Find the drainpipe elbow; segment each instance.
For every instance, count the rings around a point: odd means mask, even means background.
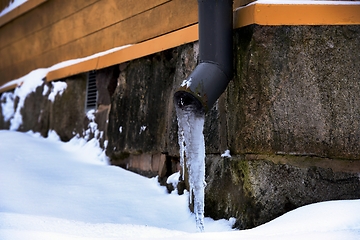
[[[233,48],[232,39],[233,19],[232,0],[198,0],[199,26],[199,64],[186,80],[185,79],[174,95],[174,99],[175,103],[178,107],[183,108],[190,105],[194,106],[197,111],[206,112],[210,110],[212,106],[225,90],[229,82],[232,78],[233,72],[233,59],[232,50]]]
[[[205,112],[209,111],[218,98],[225,90],[228,84],[231,79],[223,72],[217,64],[213,63],[204,62],[199,64],[186,80],[184,80],[179,89],[175,92],[174,97],[175,102],[178,107],[183,108],[187,106],[194,106],[197,112]]]

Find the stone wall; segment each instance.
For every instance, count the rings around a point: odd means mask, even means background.
[[[272,27],[250,26],[234,31],[234,60],[235,77],[206,118],[205,127],[207,182],[205,206],[207,215],[216,218],[237,217],[236,227],[247,228],[257,226],[299,206],[320,201],[360,198],[360,163],[359,159],[360,149],[358,142],[360,138],[360,70],[356,65],[360,60],[360,26],[322,26]],[[151,163],[149,154],[161,153],[174,159],[178,158],[177,125],[172,98],[174,91],[197,64],[197,44],[189,44],[177,48],[129,62],[120,74],[117,88],[113,97],[109,120],[107,153],[111,158],[113,164],[141,172],[131,167],[131,159],[144,155],[144,162]],[[223,158],[219,155],[229,148],[233,158]]]
[[[85,109],[86,87],[86,74],[81,74],[65,79],[58,81],[61,82],[66,83],[66,89],[60,93],[54,91],[54,85],[57,82],[52,82],[40,81],[39,85],[35,86],[35,90],[28,92],[25,99],[22,107],[18,108],[19,101],[20,103],[24,97],[24,94],[19,94],[17,93],[23,91],[20,86],[12,95],[13,101],[13,117],[4,122],[3,109],[0,109],[0,129],[7,129],[11,128],[11,122],[17,114],[16,112],[19,111],[22,118],[22,123],[15,130],[25,132],[32,130],[32,131],[41,133],[42,136],[47,137],[49,131],[54,130],[59,136],[62,141],[68,141],[76,135],[83,137],[88,127],[90,120],[86,115]],[[6,98],[2,98],[2,105],[6,103]]]
[[[172,99],[175,89],[197,64],[197,54],[193,47],[194,43],[169,50],[136,60],[130,62],[126,64],[122,64],[117,86],[114,94],[112,98],[112,103],[109,117],[107,154],[111,159],[112,164],[135,170],[131,163],[131,159],[143,154],[148,155],[164,154],[171,167],[169,168],[176,168],[179,151],[177,140],[177,123],[174,105]],[[142,168],[137,172],[149,172],[145,175],[151,176],[158,173],[158,169]],[[151,161],[151,158],[143,157],[145,162]],[[168,175],[172,172],[164,170]],[[160,166],[167,166],[163,162]],[[197,43],[194,48],[197,49]]]
[[[297,207],[320,201],[342,199],[354,199],[360,197],[360,183],[359,179],[360,167],[360,148],[358,143],[360,139],[360,69],[356,66],[360,61],[360,26],[314,26],[272,27],[250,26],[237,30],[234,35],[235,67],[235,76],[224,95],[226,103],[219,106],[226,114],[226,140],[234,158],[222,159],[217,156],[208,156],[207,165],[206,213],[214,217],[237,216],[236,227],[247,228],[256,226]]]
[[[321,26],[271,27],[251,26],[237,31],[235,35],[236,67],[237,72],[233,81],[228,88],[228,107],[232,117],[227,118],[229,127],[239,129],[239,131],[228,131],[231,150],[235,152],[290,153],[349,159],[360,159],[360,146],[358,142],[360,138],[360,70],[358,66],[360,59],[359,48],[360,50],[359,26]]]
[[[360,198],[360,125],[360,68],[356,66],[360,61],[360,26],[289,26],[268,27],[255,25],[234,30],[234,77],[227,89],[206,116],[204,132],[206,145],[206,177],[205,214],[214,218],[237,217],[236,228],[249,228],[262,224],[288,211],[306,204],[328,200]],[[176,116],[172,98],[175,90],[195,67],[198,61],[198,43],[192,43],[105,69],[97,71],[98,105],[95,120],[100,131],[104,133],[100,138],[111,163],[147,176],[157,176],[164,185],[169,175],[179,170],[179,153]],[[23,131],[32,130],[40,132],[45,136],[49,129],[56,129],[62,140],[67,141],[76,134],[83,134],[90,126],[84,110],[85,94],[85,74],[64,81],[69,85],[63,94],[56,97],[54,103],[49,102],[47,95],[43,96],[45,83],[29,96],[22,111],[24,123],[19,130]],[[9,128],[9,123],[0,115],[0,128]],[[220,157],[226,149],[230,149],[232,158]]]

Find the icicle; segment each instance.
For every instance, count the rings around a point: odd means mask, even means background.
[[[190,204],[192,201],[192,197],[193,197],[196,226],[199,231],[204,231],[204,205],[205,171],[205,145],[203,133],[204,119],[204,114],[200,114],[193,110],[190,105],[183,109],[177,108],[176,110],[178,119],[179,129],[180,160],[182,163],[183,168],[185,164],[184,158],[186,155],[186,165],[189,177],[190,193]]]
[[[178,137],[178,141],[180,148],[180,165],[182,169],[182,179],[184,182],[185,166],[184,161],[185,149],[185,145],[184,132],[180,126],[180,124],[179,123]],[[180,121],[178,118],[178,122]]]

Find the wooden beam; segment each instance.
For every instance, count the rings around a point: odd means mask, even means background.
[[[237,28],[253,24],[264,25],[268,26],[291,25],[360,25],[360,1],[306,1],[279,3],[279,1],[275,1],[272,3],[269,1],[259,1],[250,4],[244,7],[238,8],[234,14],[234,27]]]
[[[151,54],[173,48],[180,45],[196,41],[198,38],[198,24],[196,24],[185,28],[147,41],[133,45],[105,55],[103,56],[90,59],[73,65],[68,67],[62,68],[49,72],[46,77],[46,81],[51,81],[70,76],[83,72],[97,69],[101,69],[110,66],[131,60],[143,57]]]
[[[1,86],[0,89],[0,93],[13,90],[14,89],[19,85],[17,84],[10,84],[6,86]]]

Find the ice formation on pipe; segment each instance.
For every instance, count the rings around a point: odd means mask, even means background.
[[[193,201],[196,222],[196,226],[199,231],[204,231],[204,200],[205,178],[205,144],[203,131],[205,115],[194,110],[195,108],[191,104],[185,107],[176,109],[179,129],[178,131],[180,151],[180,162],[183,169],[183,178],[185,171],[185,164],[189,176],[190,194],[190,204]]]

